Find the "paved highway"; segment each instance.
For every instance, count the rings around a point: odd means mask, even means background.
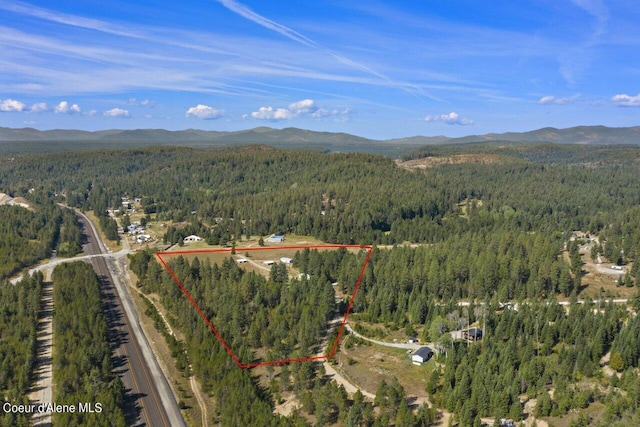
[[[109,257],[92,257],[91,262],[101,281],[103,298],[112,336],[112,349],[116,371],[122,379],[126,390],[125,398],[127,423],[134,426],[186,426],[174,396],[160,368],[140,327],[136,310],[120,275],[125,267]],[[78,220],[84,229],[87,241],[83,246],[86,255],[106,254],[108,251],[100,239],[92,223],[83,215],[77,212]]]

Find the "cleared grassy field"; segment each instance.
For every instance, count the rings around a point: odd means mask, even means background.
[[[404,388],[408,397],[414,397],[422,400],[428,398],[425,389],[430,373],[437,367],[433,359],[421,366],[413,365],[410,358],[411,351],[376,345],[355,344],[349,350],[345,344],[336,356],[336,360],[341,369],[351,381],[359,387],[371,393],[375,393],[380,383],[384,380],[388,383],[395,377]],[[349,358],[353,361],[350,365]]]

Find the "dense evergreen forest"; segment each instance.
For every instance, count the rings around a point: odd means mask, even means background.
[[[124,388],[120,379],[113,371],[107,320],[102,310],[99,280],[91,265],[78,261],[57,266],[53,273],[55,310],[54,317],[54,351],[53,355],[54,391],[55,404],[76,406],[80,403],[102,403],[102,413],[73,412],[54,413],[53,422],[58,425],[126,426],[123,407]]]
[[[550,164],[591,164],[600,165],[620,163],[626,163],[630,160],[638,159],[639,154],[638,148],[632,145],[595,145],[587,146],[576,144],[530,143],[523,143],[507,141],[482,141],[469,143],[425,146],[416,150],[401,156],[402,160],[409,160],[430,157],[447,157],[472,153],[479,155],[500,155],[503,161],[513,161],[517,159],[521,161]]]
[[[57,206],[49,199],[36,195],[30,195],[33,202],[33,210],[17,206],[0,206],[0,270],[0,279],[8,277],[16,273],[21,269],[49,256],[52,250],[57,248],[57,255],[65,257],[72,256],[80,252],[81,248],[81,232],[73,212],[64,210]]]
[[[215,421],[221,425],[311,425],[299,412],[288,418],[273,416],[273,406],[283,392],[293,392],[303,404],[305,413],[314,416],[318,425],[337,423],[352,426],[386,426],[392,423],[409,426],[425,426],[436,421],[435,411],[424,407],[414,414],[407,405],[403,388],[396,382],[389,385],[382,383],[378,391],[379,399],[373,404],[365,401],[359,392],[350,399],[343,388],[326,380],[321,364],[307,362],[281,366],[273,377],[267,390],[259,386],[249,370],[240,370],[209,330],[170,276],[148,252],[142,251],[131,257],[131,269],[139,278],[139,285],[144,291],[161,294],[163,304],[171,314],[168,320],[185,333],[185,345],[194,374],[202,381],[204,390],[215,397],[217,404]],[[201,262],[196,258],[190,263],[179,255],[169,264],[213,324],[222,325],[219,330],[242,362],[255,361],[257,354],[266,354],[263,360],[303,357],[322,352],[317,346],[319,338],[325,335],[327,320],[334,314],[335,302],[331,282],[342,276],[340,271],[363,261],[362,256],[339,250],[321,255],[316,251],[304,251],[295,256],[299,267],[309,272],[312,279],[288,279],[282,265],[274,265],[269,279],[241,269],[229,257],[220,265]]]
[[[449,221],[459,216],[461,203],[473,201],[469,206],[480,211],[482,221],[498,221],[511,229],[546,232],[582,230],[594,233],[613,223],[622,223],[628,210],[640,204],[638,148],[620,148],[547,146],[548,157],[535,157],[543,145],[506,147],[502,160],[491,163],[446,164],[417,173],[398,168],[391,159],[365,154],[326,154],[286,151],[259,146],[230,150],[202,150],[166,148],[17,157],[0,165],[0,188],[12,195],[28,195],[28,189],[36,188],[72,206],[95,210],[100,217],[110,207],[120,206],[122,196],[141,197],[145,212],[163,221],[188,222],[190,228],[175,227],[167,235],[168,242],[176,243],[189,232],[199,232],[211,243],[239,240],[242,235],[255,236],[278,232],[290,232],[314,236],[326,242],[361,243],[437,242],[466,226],[464,221]],[[567,164],[541,163],[568,150]],[[508,155],[514,150],[541,161],[524,161]],[[465,148],[474,153],[474,144]]]
[[[273,265],[269,280],[257,273],[247,272],[238,266],[232,258],[227,258],[220,266],[206,262],[201,264],[197,256],[190,265],[184,258],[179,257],[168,264],[213,324],[225,326],[220,332],[242,363],[254,363],[257,356],[249,350],[263,347],[270,348],[263,360],[278,360],[302,358],[319,353],[318,342],[324,336],[328,321],[332,319],[335,309],[335,297],[331,283],[316,276],[309,278],[289,279],[286,266],[280,263]],[[154,292],[164,294],[175,287],[152,278],[147,281]]]
[[[452,411],[461,425],[477,425],[481,416],[523,418],[522,397],[537,398],[536,417],[562,415],[595,403],[606,407],[598,425],[637,425],[639,324],[633,307],[576,303],[583,289],[582,263],[576,241],[570,239],[575,230],[600,239],[590,252],[629,270],[618,284],[636,289],[640,282],[640,149],[633,147],[584,147],[543,144],[515,145],[494,143],[426,148],[406,158],[419,162],[424,155],[446,160],[440,163],[400,167],[390,159],[366,154],[328,154],[279,150],[261,146],[216,150],[169,148],[16,157],[0,164],[0,191],[44,204],[45,199],[96,212],[108,237],[117,239],[116,224],[105,212],[121,205],[122,196],[141,197],[145,215],[167,224],[165,244],[181,243],[185,236],[196,233],[211,244],[231,244],[245,239],[280,232],[313,236],[326,242],[397,246],[374,250],[352,311],[355,322],[385,325],[389,330],[418,329],[424,342],[432,343],[443,352],[427,390],[436,406]],[[184,345],[196,376],[216,401],[216,421],[223,425],[306,425],[312,418],[319,425],[334,423],[349,425],[429,425],[436,415],[425,407],[414,413],[408,410],[401,385],[381,383],[373,404],[326,381],[320,364],[302,363],[277,368],[265,390],[249,370],[239,370],[150,252],[139,252],[130,261],[144,291],[159,294],[174,326],[186,333]],[[317,340],[340,305],[335,302],[331,282],[350,295],[362,261],[353,253],[302,251],[295,256],[294,265],[311,276],[310,280],[288,278],[275,266],[270,279],[243,270],[230,260],[218,265],[197,259],[174,258],[170,264],[213,323],[228,325],[221,331],[243,362],[285,358],[322,351]],[[293,392],[303,404],[302,413],[286,418],[272,415],[274,402],[285,392]],[[486,337],[478,343],[451,342],[449,332],[482,320]],[[614,375],[604,375],[600,358],[609,354]],[[43,254],[57,246],[59,238],[44,239]],[[555,303],[558,296],[574,301],[568,310]],[[518,311],[499,306],[508,300],[520,302]],[[470,307],[457,307],[460,299],[471,301]],[[32,256],[13,269],[37,260]],[[464,162],[446,159],[465,155]],[[401,246],[406,242],[420,243],[417,247]]]
[[[536,417],[561,416],[595,402],[605,405],[607,410],[599,425],[624,424],[637,417],[635,404],[640,400],[636,369],[640,355],[637,337],[640,332],[640,321],[623,306],[608,303],[597,310],[597,303],[573,304],[566,309],[550,298],[536,294],[537,303],[524,303],[516,310],[490,302],[459,308],[455,297],[442,304],[436,291],[414,285],[421,282],[420,271],[413,277],[414,263],[426,257],[420,250],[432,251],[430,247],[414,249],[400,247],[390,250],[375,249],[354,306],[354,319],[403,327],[409,325],[423,330],[423,339],[440,349],[442,367],[429,382],[428,391],[437,407],[451,411],[462,425],[476,425],[482,417],[523,419],[522,395],[540,400]],[[273,279],[267,281],[252,273],[245,273],[229,258],[220,266],[199,262],[196,257],[191,264],[177,256],[171,266],[215,325],[223,325],[221,332],[243,359],[266,349],[276,357],[290,357],[292,353],[280,353],[284,349],[297,351],[301,348],[309,326],[326,324],[325,311],[318,310],[296,317],[296,295],[302,291],[296,279],[289,288],[277,287]],[[417,415],[403,409],[406,402],[400,398],[392,405],[382,398],[373,403],[383,411],[374,417],[372,407],[345,396],[325,408],[325,394],[341,396],[344,392],[322,381],[322,368],[317,364],[303,363],[282,371],[293,374],[294,382],[273,379],[264,403],[269,404],[282,393],[293,389],[308,414],[322,414],[328,423],[339,422],[349,425],[428,425],[436,415],[423,407]],[[170,277],[148,253],[140,252],[131,259],[132,270],[139,276],[141,289],[160,294],[172,314],[171,321],[182,330],[198,329],[205,335],[196,338],[187,333],[187,348],[196,373],[213,392],[216,387],[208,353],[202,346],[215,341],[211,335],[206,340],[206,328]],[[317,291],[337,280],[346,292],[352,292],[360,259],[347,251],[323,252],[304,250],[295,254],[294,265],[318,278],[313,284]],[[448,332],[481,321],[486,336],[480,343],[451,342]],[[622,373],[622,378],[602,376],[600,360],[609,351],[614,362],[611,367]],[[348,420],[352,410],[361,416],[359,423]],[[257,307],[264,307],[265,314],[250,314]],[[381,384],[377,394],[385,393],[387,385]],[[398,396],[405,396],[401,386],[396,385]],[[586,379],[598,381],[594,389]],[[286,307],[277,305],[277,301],[286,301]],[[232,286],[237,292],[224,293]],[[222,356],[225,350],[215,345]],[[545,296],[554,297],[553,289]],[[521,283],[520,287],[527,289],[527,283]],[[286,308],[285,318],[279,317]],[[333,295],[327,291],[327,301]],[[229,360],[223,363],[229,369]]]
[[[43,280],[41,272],[24,279],[15,286],[6,281],[0,281],[0,384],[0,392],[4,400],[17,405],[25,405],[29,404],[27,393],[33,379],[33,368],[36,357],[36,330]],[[30,414],[23,414],[0,411],[0,425],[9,427],[30,425]]]

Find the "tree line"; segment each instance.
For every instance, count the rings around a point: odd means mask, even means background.
[[[13,285],[7,281],[0,282],[0,392],[2,396],[2,403],[9,402],[14,405],[29,405],[28,392],[34,378],[33,373],[36,357],[36,328],[38,321],[38,313],[44,278],[41,272],[37,272],[32,276],[26,277],[17,284]],[[5,426],[30,426],[30,414],[23,414],[0,411],[0,425]]]
[[[77,406],[79,402],[86,403],[100,403],[103,409],[101,413],[75,412],[54,413],[53,422],[60,425],[126,426],[123,409],[124,387],[119,377],[113,371],[107,319],[103,313],[100,292],[100,282],[91,265],[79,261],[57,265],[53,272],[54,328],[53,372],[54,378],[54,400],[56,404]]]
[[[8,277],[46,257],[50,256],[52,250],[57,249],[58,256],[69,257],[81,252],[82,234],[74,214],[55,205],[50,199],[33,194],[33,208],[29,209],[17,206],[1,205],[0,210],[0,263],[0,279]]]

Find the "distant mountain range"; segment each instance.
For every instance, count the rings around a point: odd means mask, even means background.
[[[226,144],[268,144],[272,143],[297,145],[302,144],[363,144],[378,143],[424,145],[496,141],[565,143],[588,144],[640,144],[640,126],[619,128],[614,128],[603,126],[578,126],[562,129],[548,127],[526,132],[493,133],[453,138],[442,136],[427,137],[421,136],[384,140],[373,140],[345,133],[318,132],[295,128],[276,129],[264,127],[232,132],[208,131],[193,129],[178,131],[170,131],[161,129],[107,130],[93,132],[77,130],[53,130],[41,131],[31,128],[10,128],[0,127],[0,141],[145,141],[170,142],[222,142]]]
[[[407,138],[389,140],[385,142],[400,143],[408,142],[418,145],[451,144],[499,141],[509,142],[552,143],[613,145],[614,144],[640,144],[640,126],[617,128],[602,126],[578,126],[562,129],[547,127],[532,131],[524,132],[491,133],[483,135],[473,135],[456,138],[449,138],[441,136],[435,137],[427,137],[419,136]]]
[[[0,141],[92,141],[117,142],[121,141],[174,143],[187,142],[221,142],[225,145],[246,144],[253,144],[257,143],[270,145],[271,143],[296,145],[301,144],[336,144],[367,144],[373,142],[381,142],[344,133],[317,132],[295,128],[287,128],[280,130],[267,127],[260,127],[247,130],[231,132],[209,131],[190,129],[179,131],[170,131],[162,129],[112,130],[95,131],[93,132],[76,130],[53,130],[41,131],[31,128],[16,129],[0,127]]]
[[[318,132],[294,128],[275,129],[267,127],[260,127],[247,130],[231,132],[209,131],[190,129],[179,131],[156,129],[85,131],[77,130],[53,130],[41,131],[31,128],[23,128],[19,129],[0,127],[0,154],[17,154],[31,152],[48,152],[103,148],[135,148],[153,145],[177,145],[195,147],[214,147],[253,144],[263,144],[277,147],[304,148],[332,151],[359,151],[374,152],[392,156],[401,154],[426,145],[453,144],[499,141],[504,142],[513,142],[609,145],[616,144],[640,144],[640,126],[620,128],[614,128],[602,126],[580,126],[564,129],[558,129],[549,127],[527,132],[490,133],[483,135],[473,135],[457,138],[451,138],[444,136],[418,136],[386,140],[373,140],[345,133]],[[24,142],[19,147],[14,142]]]

